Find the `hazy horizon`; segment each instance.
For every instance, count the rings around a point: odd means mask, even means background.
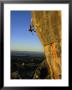
[[[43,51],[24,51],[20,50],[22,51],[16,50],[11,50],[11,52],[39,52],[43,53]]]

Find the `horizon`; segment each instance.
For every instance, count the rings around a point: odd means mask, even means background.
[[[45,52],[39,51],[19,51],[11,50],[11,52],[34,52],[43,53]]]

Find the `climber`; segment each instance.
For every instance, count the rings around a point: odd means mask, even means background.
[[[32,31],[36,32],[34,26],[32,22],[32,18],[31,17],[31,22],[29,30],[31,33]]]
[[[29,31],[32,32],[32,31],[37,32],[34,30],[34,26],[32,25],[30,25]]]

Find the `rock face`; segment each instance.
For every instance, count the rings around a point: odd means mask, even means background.
[[[50,74],[50,77],[53,79],[60,79],[61,77],[61,11],[32,11],[32,22],[35,28],[37,34],[44,48],[46,59],[47,65],[49,70],[48,70]]]

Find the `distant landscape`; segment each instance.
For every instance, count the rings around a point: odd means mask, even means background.
[[[42,52],[38,52],[24,51],[11,51],[11,79],[33,79],[35,72],[41,63],[44,61],[45,57],[44,53]]]

